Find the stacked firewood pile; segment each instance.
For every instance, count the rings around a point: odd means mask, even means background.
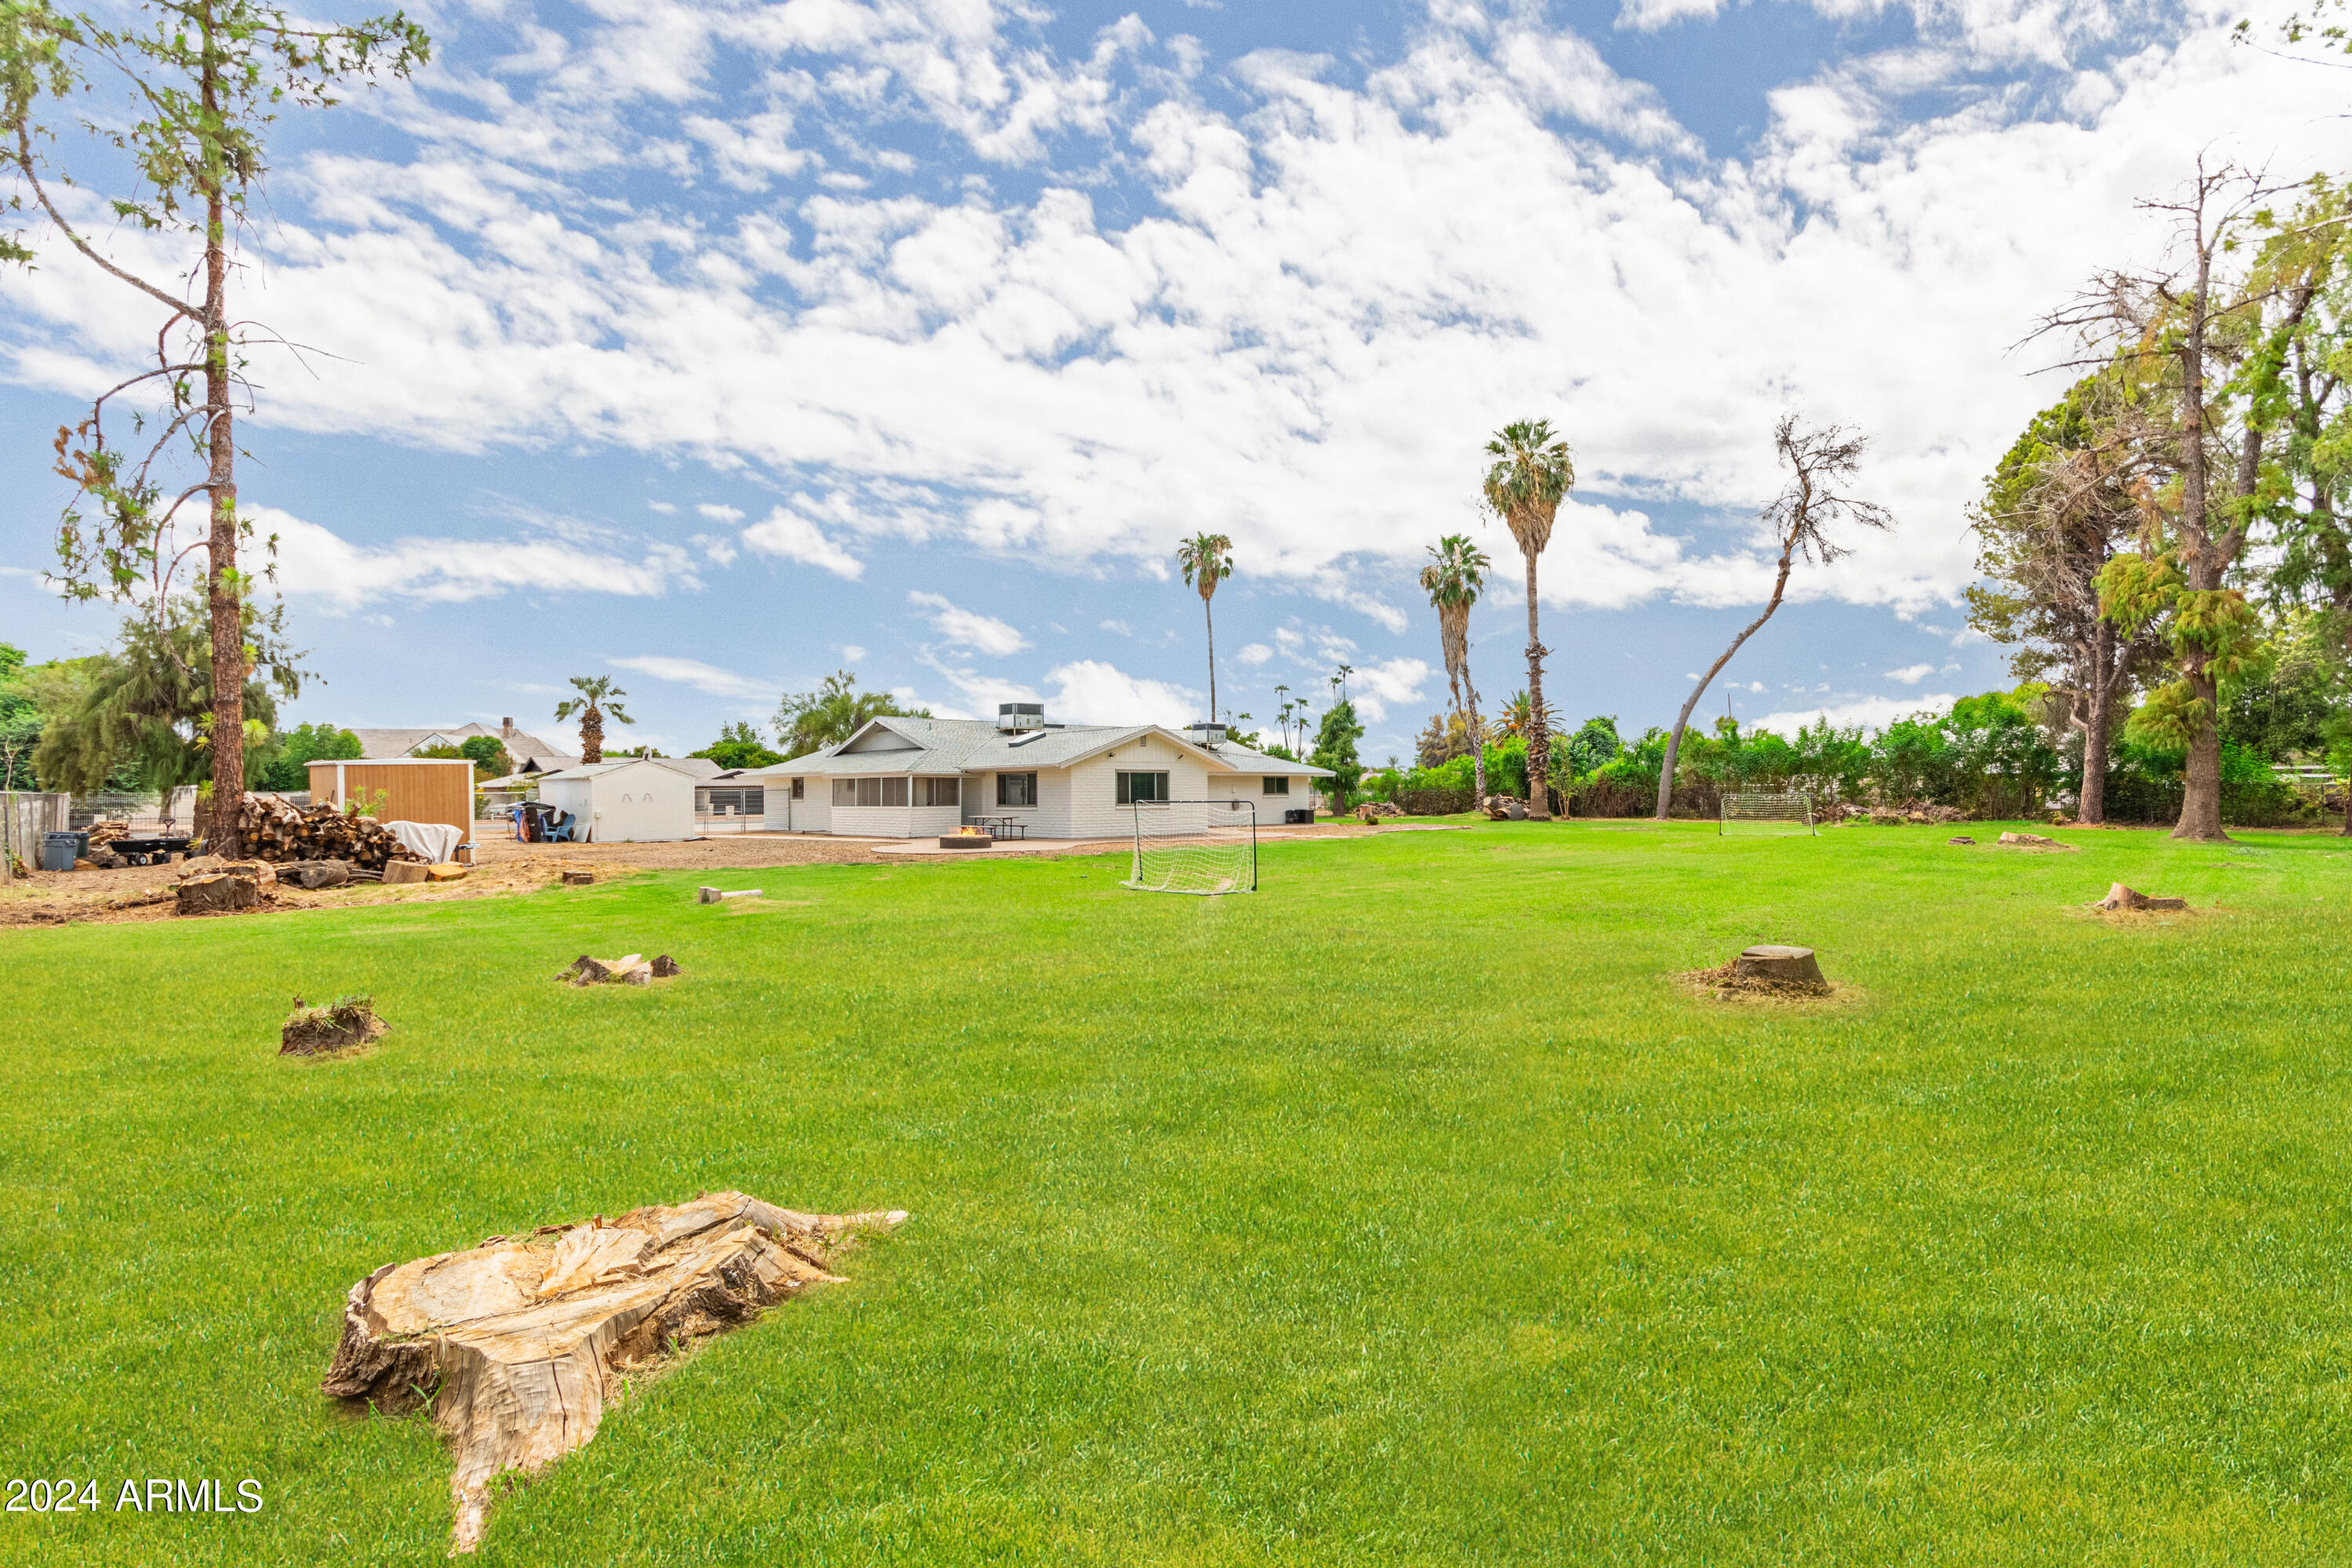
[[[273,797],[251,796],[245,799],[240,818],[240,836],[245,854],[256,859],[273,862],[341,860],[365,869],[381,871],[387,862],[418,860],[390,831],[370,818],[349,816],[324,803],[297,809]]]

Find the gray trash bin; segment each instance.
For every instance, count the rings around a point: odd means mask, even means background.
[[[87,843],[87,834],[72,832],[52,832],[45,835],[41,863],[43,871],[69,871]]]

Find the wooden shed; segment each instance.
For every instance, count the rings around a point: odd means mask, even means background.
[[[312,761],[308,764],[310,800],[343,808],[353,802],[382,801],[372,814],[380,822],[404,821],[449,825],[457,828],[467,844],[473,839],[474,763],[468,759],[398,758],[348,761]]]

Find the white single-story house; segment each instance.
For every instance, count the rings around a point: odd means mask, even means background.
[[[1312,811],[1318,781],[1333,777],[1328,770],[1265,755],[1225,740],[1222,728],[1048,724],[1040,703],[1001,704],[997,721],[877,717],[836,746],[739,775],[742,785],[761,784],[767,830],[908,838],[957,832],[963,826],[1009,821],[1036,838],[1112,837],[1131,832],[1133,800],[1247,802],[1260,826],[1282,824],[1287,811]]]
[[[581,826],[580,841],[598,843],[676,841],[695,838],[695,784],[692,776],[666,759],[624,758],[563,769],[542,775],[537,780],[540,802],[572,815]]]

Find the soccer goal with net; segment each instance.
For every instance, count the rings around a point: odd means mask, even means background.
[[[1719,805],[1719,833],[1810,834],[1818,835],[1810,795],[1802,792],[1745,792],[1723,794]]]
[[[1134,840],[1132,868],[1125,886],[1137,889],[1207,895],[1257,890],[1256,815],[1254,804],[1241,800],[1193,801],[1135,801],[1130,806]]]

